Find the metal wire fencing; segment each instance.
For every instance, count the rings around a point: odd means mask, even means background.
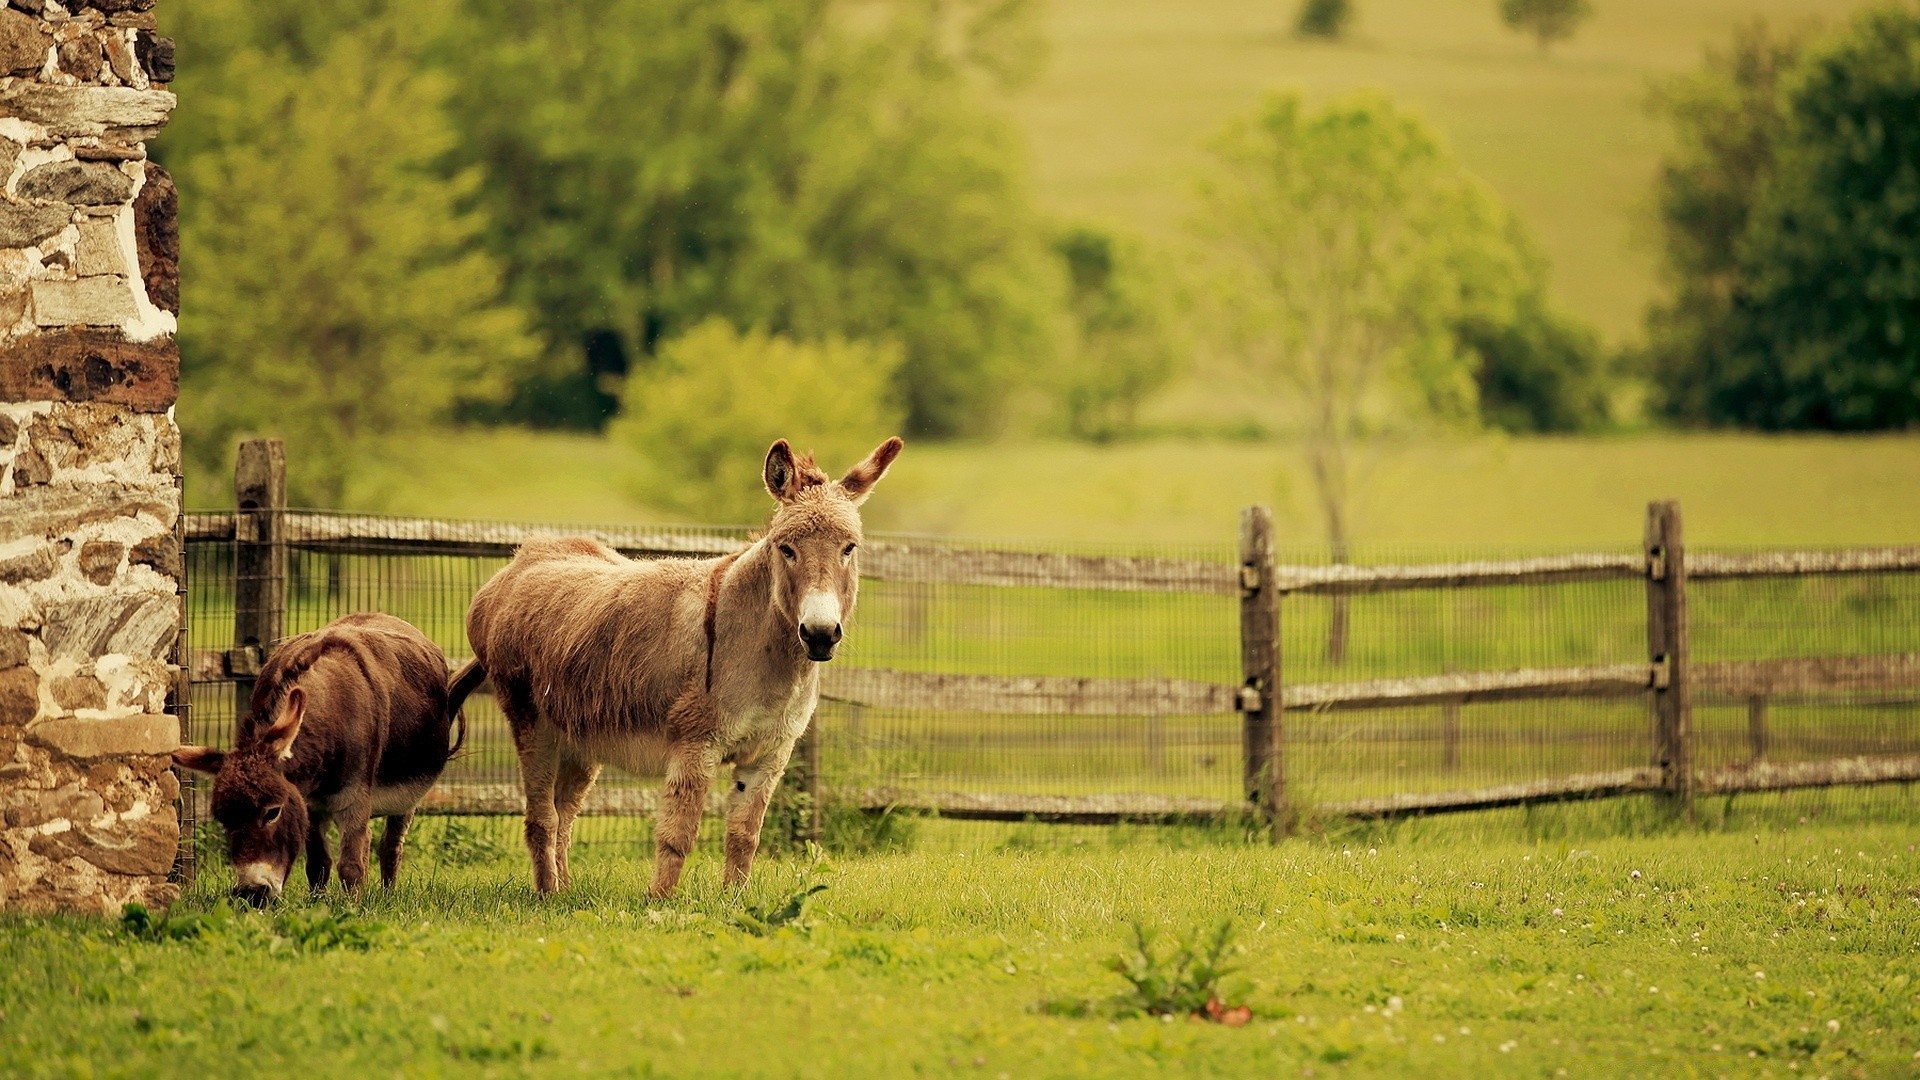
[[[1646,792],[1680,802],[1705,794],[1873,783],[1888,808],[1911,807],[1905,784],[1920,775],[1920,549],[1870,553],[1690,552],[1690,582],[1650,547],[1561,552],[1397,546],[1354,549],[1336,566],[1316,544],[1250,553],[1241,545],[1168,546],[1012,543],[870,534],[863,581],[841,656],[823,670],[823,701],[795,771],[804,800],[789,825],[803,835],[917,814],[962,821],[1092,823],[1203,821],[1293,827],[1335,817],[1387,817]],[[592,529],[504,522],[453,521],[269,509],[188,516],[190,740],[225,745],[263,647],[352,611],[381,610],[411,621],[459,662],[468,655],[463,616],[474,591],[531,535],[588,533],[638,557],[703,557],[739,548],[746,530],[702,527]],[[518,814],[518,766],[505,722],[489,695],[468,702],[469,748],[447,770],[429,808],[442,814]],[[588,806],[583,842],[645,843],[656,780],[607,770]],[[1248,670],[1244,614],[1264,590],[1278,606],[1277,661],[1270,670]],[[1678,655],[1660,652],[1649,635],[1653,597],[1684,597]],[[1271,733],[1256,735],[1252,719],[1264,700],[1277,715]]]

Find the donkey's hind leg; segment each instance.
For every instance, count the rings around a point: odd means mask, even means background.
[[[542,893],[553,893],[558,887],[554,845],[557,816],[554,800],[554,789],[559,761],[557,734],[551,725],[539,723],[526,686],[511,684],[501,688],[501,702],[510,722],[519,759],[526,802],[525,819],[525,839],[532,862],[535,889]]]
[[[413,820],[413,813],[386,816],[378,848],[382,886],[390,890],[394,886],[401,858],[404,841]]]
[[[600,765],[583,761],[571,755],[562,755],[556,774],[554,800],[557,818],[555,849],[559,887],[566,890],[571,884],[569,859],[575,821],[601,769]]]

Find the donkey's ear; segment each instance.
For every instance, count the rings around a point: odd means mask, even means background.
[[[853,468],[839,481],[839,485],[845,494],[857,505],[863,502],[903,448],[903,440],[897,435],[885,441],[864,460]]]
[[[287,691],[275,720],[263,735],[263,744],[269,753],[281,759],[290,758],[292,745],[297,737],[304,718],[306,703],[306,693],[300,686],[294,686]]]
[[[763,468],[763,480],[768,491],[779,502],[788,502],[798,490],[798,475],[793,452],[787,440],[779,439],[774,442],[767,453]]]
[[[186,769],[211,775],[218,773],[226,757],[225,752],[202,746],[182,746],[172,752],[171,757],[175,764]]]

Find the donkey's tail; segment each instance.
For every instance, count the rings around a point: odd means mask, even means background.
[[[449,755],[457,754],[462,747],[467,736],[467,724],[462,707],[465,701],[487,677],[486,671],[477,658],[468,661],[452,677],[449,684],[448,712],[458,724],[458,734]]]

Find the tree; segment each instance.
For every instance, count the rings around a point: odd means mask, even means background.
[[[623,411],[610,433],[637,448],[647,465],[638,480],[638,494],[644,502],[701,520],[732,524],[760,522],[769,506],[759,475],[767,447],[777,438],[788,438],[798,448],[815,451],[827,466],[856,460],[878,440],[897,431],[904,415],[895,395],[894,380],[903,358],[896,347],[832,339],[807,344],[757,330],[743,335],[716,317],[663,344],[648,377],[627,382]]]
[[[1347,558],[1356,447],[1370,435],[1406,417],[1471,418],[1476,407],[1475,356],[1457,332],[1464,323],[1512,323],[1523,297],[1538,293],[1537,262],[1526,255],[1513,222],[1485,187],[1462,169],[1426,125],[1376,95],[1349,96],[1313,112],[1292,94],[1273,96],[1255,116],[1234,123],[1213,147],[1219,164],[1203,188],[1202,234],[1214,257],[1211,298],[1224,349],[1253,377],[1288,391],[1298,406],[1310,474],[1335,561]],[[1336,603],[1328,653],[1337,661],[1344,648],[1344,606]]]
[[[1295,33],[1302,37],[1315,37],[1333,40],[1343,38],[1350,26],[1354,14],[1351,0],[1302,0],[1295,22]]]
[[[1788,122],[1783,86],[1807,48],[1805,33],[1779,34],[1757,19],[1738,30],[1729,49],[1709,51],[1701,70],[1669,80],[1656,89],[1652,107],[1672,125],[1673,145],[1661,165],[1655,191],[1668,297],[1648,310],[1646,360],[1653,389],[1652,408],[1666,418],[1694,422],[1722,419],[1712,403],[1729,368],[1733,305],[1740,278],[1738,251],[1762,188],[1773,174],[1777,148]]]
[[[1060,366],[1064,384],[1058,391],[1070,433],[1079,438],[1101,442],[1130,434],[1136,429],[1138,408],[1146,397],[1170,379],[1178,364],[1165,282],[1154,272],[1143,251],[1100,230],[1082,227],[1067,230],[1054,245],[1068,268],[1069,310],[1074,323],[1072,347]]]
[[[1905,5],[1890,5],[1858,15],[1846,31],[1809,53],[1787,85],[1787,114],[1770,177],[1763,183],[1737,252],[1731,357],[1708,406],[1715,416],[1768,429],[1873,430],[1920,427],[1920,231],[1920,13]]]
[[[657,345],[714,316],[807,342],[840,338],[894,341],[900,347],[899,390],[913,430],[943,434],[991,428],[1013,386],[1057,356],[1063,344],[1064,277],[1029,202],[1018,136],[986,105],[989,91],[1024,78],[1038,59],[1025,0],[885,0],[877,4],[840,0],[472,0],[468,40],[457,48],[465,154],[484,169],[493,245],[508,259],[515,295],[540,314],[554,369],[579,370],[583,343],[598,339],[619,357],[604,368],[645,370]]]
[[[479,247],[483,223],[467,206],[479,182],[476,174],[443,167],[455,139],[443,112],[449,85],[421,62],[441,18],[455,6],[414,4],[403,12],[377,4],[339,5],[302,23],[296,15],[257,16],[244,5],[214,2],[197,9],[185,28],[208,43],[207,55],[184,67],[181,89],[196,105],[183,111],[167,158],[182,187],[182,233],[195,267],[183,282],[183,417],[189,451],[203,468],[218,469],[238,433],[274,433],[288,438],[293,499],[328,506],[364,504],[374,497],[353,484],[365,461],[397,450],[395,439],[444,419],[458,400],[501,393],[509,370],[532,354],[521,311],[502,299],[501,267]]]
[[[1478,313],[1456,323],[1454,333],[1473,359],[1479,421],[1489,427],[1517,433],[1577,432],[1602,426],[1610,420],[1610,373],[1597,335],[1591,327],[1550,309],[1542,290],[1521,296],[1510,318],[1494,319]]]
[[[1534,34],[1541,52],[1545,53],[1553,42],[1571,37],[1580,24],[1592,16],[1592,9],[1587,0],[1500,0],[1500,12],[1503,20],[1511,29]]]

